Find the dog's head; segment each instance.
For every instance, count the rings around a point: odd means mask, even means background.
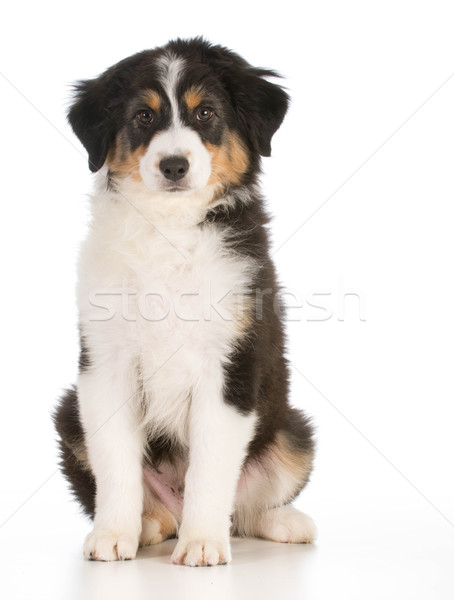
[[[288,106],[288,97],[281,87],[264,78],[277,75],[269,70],[254,68],[235,53],[197,38],[189,41],[176,40],[162,48],[141,52],[114,65],[96,79],[80,82],[76,88],[76,99],[69,112],[69,122],[88,152],[90,169],[97,172],[106,163],[111,179],[131,178],[144,184],[149,191],[167,193],[190,192],[206,188],[221,189],[250,183],[259,169],[260,156],[269,156],[271,152],[271,138],[282,122]]]

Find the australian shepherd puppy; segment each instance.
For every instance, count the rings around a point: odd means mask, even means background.
[[[172,537],[179,537],[171,561],[191,566],[225,564],[231,560],[229,535],[254,536],[282,542],[311,542],[316,534],[312,519],[290,505],[308,481],[315,449],[310,421],[288,403],[288,366],[286,361],[279,288],[270,254],[266,213],[258,186],[261,156],[270,156],[272,136],[280,126],[289,105],[286,91],[268,80],[277,73],[253,67],[233,52],[200,39],[174,41],[161,48],[141,52],[114,65],[96,79],[79,82],[68,120],[88,153],[90,170],[98,173],[91,200],[92,220],[80,257],[78,287],[81,350],[78,383],[63,396],[54,415],[61,452],[61,467],[77,499],[94,522],[84,546],[84,558],[104,561],[134,559],[139,545],[155,544]]]

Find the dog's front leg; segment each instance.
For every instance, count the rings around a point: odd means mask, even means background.
[[[246,453],[247,446],[253,435],[256,418],[254,414],[243,415],[233,406],[226,403],[223,396],[223,376],[222,365],[206,365],[205,373],[193,391],[189,419],[189,464],[185,480],[185,491],[182,523],[178,535],[179,539],[172,557],[172,563],[194,566],[225,564],[231,561],[230,542],[230,517],[232,513],[238,479]]]
[[[105,561],[131,559],[135,557],[141,530],[141,517],[143,501],[142,472],[142,457],[144,442],[144,436],[138,425],[134,370],[122,367],[115,369],[105,368],[92,368],[80,375],[78,383],[78,393],[82,420],[85,431],[89,462],[96,481],[96,497],[94,526],[92,531],[86,538],[84,549],[85,558]]]

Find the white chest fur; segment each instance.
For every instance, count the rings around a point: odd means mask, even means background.
[[[138,374],[137,386],[143,386],[147,410],[147,422],[154,433],[171,433],[185,443],[187,412],[192,388],[203,377],[206,361],[225,363],[247,322],[250,308],[250,282],[257,268],[253,260],[239,255],[226,246],[225,233],[213,225],[198,226],[198,214],[193,217],[153,220],[153,216],[125,201],[114,201],[106,196],[96,199],[90,233],[82,249],[79,272],[78,298],[82,331],[94,362],[117,361],[119,369],[124,364],[132,365]]]

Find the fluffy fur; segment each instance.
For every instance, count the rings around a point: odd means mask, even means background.
[[[271,139],[287,112],[288,96],[279,85],[267,81],[275,72],[254,68],[233,52],[195,38],[140,53],[118,63],[97,78],[79,83],[68,121],[88,152],[90,170],[97,172],[90,230],[80,255],[78,293],[81,347],[80,372],[76,386],[65,392],[54,415],[60,445],[62,470],[87,515],[95,521],[84,545],[86,559],[111,560],[134,558],[139,544],[152,544],[178,535],[172,562],[189,565],[212,565],[230,562],[229,534],[261,537],[284,542],[312,542],[316,531],[311,519],[289,505],[305,485],[311,471],[314,448],[312,427],[306,417],[288,404],[288,377],[278,284],[269,251],[267,216],[257,184],[261,157],[271,155]]]

